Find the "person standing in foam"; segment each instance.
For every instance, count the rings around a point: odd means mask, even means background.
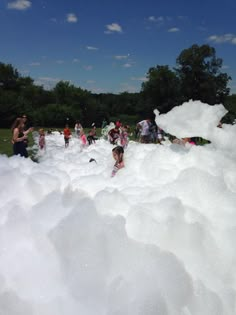
[[[80,134],[83,129],[82,125],[81,124],[79,121],[76,121],[75,128],[74,126],[75,133],[79,139],[80,135]]]
[[[151,132],[150,131],[151,122],[149,118],[141,121],[137,124],[137,129],[138,127],[141,131],[141,143],[149,143],[150,141],[150,136]]]
[[[124,149],[127,148],[128,144],[128,127],[126,124],[125,126],[121,126],[120,139],[120,143],[121,145]]]
[[[112,149],[113,158],[116,160],[114,161],[116,161],[113,168],[112,172],[111,177],[114,177],[119,169],[123,168],[124,166],[124,159],[123,161],[124,150],[122,146],[118,146]]]
[[[44,129],[40,128],[42,129],[39,129],[39,146],[42,151],[45,147],[45,134]]]
[[[81,130],[80,133],[80,139],[83,147],[85,147],[87,143],[87,139],[85,134],[83,130]]]
[[[26,147],[25,141],[27,140],[28,133],[32,131],[34,129],[32,128],[27,129],[29,130],[24,131],[24,122],[22,118],[17,118],[13,124],[11,129],[12,131],[13,136],[12,137],[13,151],[14,155],[19,155],[27,158],[28,157],[28,153]]]
[[[120,138],[120,130],[116,125],[115,127],[111,129],[108,133],[108,138],[110,143],[116,145],[114,144],[118,144],[117,143]]]
[[[66,124],[63,132],[64,134],[65,147],[66,149],[69,145],[69,140],[71,136],[71,132],[69,128],[68,124]]]
[[[173,143],[178,144],[184,146],[187,144],[193,145],[197,145],[196,144],[191,138],[187,137],[179,139],[177,138],[173,140]]]

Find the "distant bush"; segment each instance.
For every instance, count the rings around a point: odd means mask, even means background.
[[[114,123],[119,119],[122,123],[124,125],[136,125],[137,123],[140,119],[141,118],[137,115],[130,115],[122,114],[118,116],[114,116],[110,117],[110,122],[114,122]]]

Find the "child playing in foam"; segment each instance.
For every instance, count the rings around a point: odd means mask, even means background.
[[[112,149],[114,150],[112,150],[113,158],[114,158],[116,162],[115,162],[112,172],[111,177],[114,177],[118,170],[124,167],[124,162],[123,158],[124,150],[122,146],[118,146]]]
[[[41,150],[45,148],[45,134],[44,129],[40,128],[42,129],[39,129],[39,146]]]

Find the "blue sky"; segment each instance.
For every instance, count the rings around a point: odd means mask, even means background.
[[[236,25],[235,20],[236,0],[214,1],[180,1],[168,0],[164,1],[150,0],[143,1],[137,0],[103,1],[93,0],[82,1],[76,0],[0,0],[0,62],[10,63],[19,70],[21,75],[33,77],[36,84],[44,85],[45,88],[52,88],[59,80],[66,80],[77,86],[95,93],[119,93],[124,91],[139,92],[149,68],[158,65],[169,65],[172,69],[176,64],[176,59],[183,49],[189,48],[193,44],[208,44],[216,49],[216,55],[224,60],[222,71],[227,73],[233,78],[230,83],[231,93],[236,93]]]

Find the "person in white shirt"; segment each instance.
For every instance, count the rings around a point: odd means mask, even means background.
[[[80,133],[83,129],[83,128],[80,122],[78,121],[77,120],[74,128],[75,132],[75,133],[78,138],[80,138]]]
[[[137,124],[137,128],[139,128],[141,132],[141,134],[140,139],[141,143],[149,143],[150,141],[150,133],[151,135],[150,129],[151,123],[150,119],[146,119],[141,121]]]

